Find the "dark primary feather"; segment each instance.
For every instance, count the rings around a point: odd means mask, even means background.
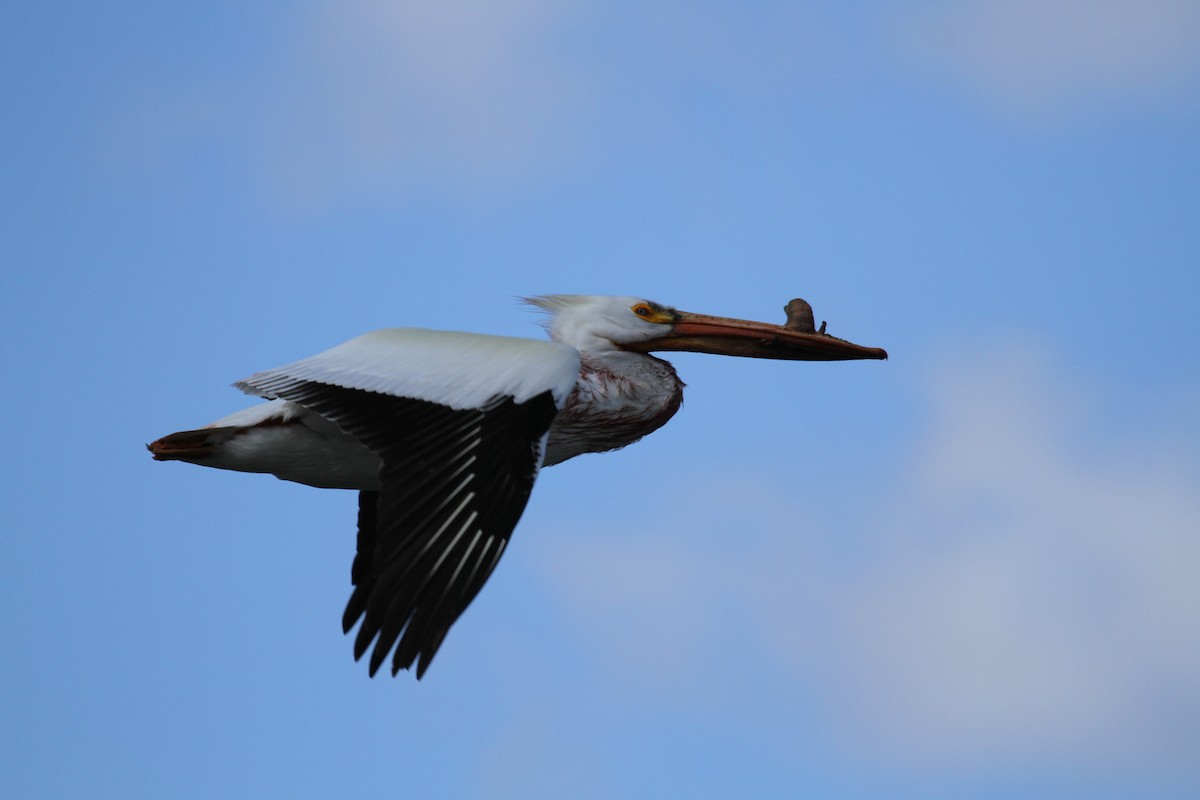
[[[417,678],[422,676],[452,624],[465,610],[494,569],[527,502],[542,454],[539,449],[557,409],[549,391],[518,405],[511,397],[496,397],[480,409],[455,410],[432,402],[285,378],[271,383],[271,394],[302,404],[336,423],[381,457],[380,490],[360,492],[358,551],[351,572],[355,587],[342,620],[346,632],[362,619],[355,643],[356,659],[373,646],[369,669],[372,676],[393,649],[392,674],[417,662]]]

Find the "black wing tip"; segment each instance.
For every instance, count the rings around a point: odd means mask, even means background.
[[[361,629],[354,645],[354,661],[359,661],[371,650],[368,666],[369,677],[374,678],[390,654],[392,663],[390,669],[391,674],[394,678],[402,671],[409,671],[416,661],[415,677],[418,681],[422,679],[440,646],[444,634],[437,637],[436,643],[429,643],[418,647],[409,652],[405,650],[403,636],[399,643],[391,642],[386,647],[382,645],[382,638],[377,641],[375,633],[366,637]]]
[[[354,627],[364,615],[366,606],[365,597],[362,597],[360,591],[356,590],[352,595],[344,611],[341,622],[343,634],[349,634]]]
[[[415,656],[404,659],[393,658],[390,670],[392,678],[396,678],[401,671],[409,671],[414,660],[418,661],[415,676],[417,680],[421,680],[432,659],[432,655],[421,653],[419,660]],[[377,647],[372,653],[368,666],[368,673],[370,678],[374,678],[387,659],[388,652]],[[356,654],[355,661],[360,660],[362,654]]]

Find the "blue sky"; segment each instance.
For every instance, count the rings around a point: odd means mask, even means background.
[[[1200,323],[1200,4],[1183,0],[854,3],[321,2],[297,3],[9,3],[3,12],[3,351],[9,389],[0,553],[4,630],[0,793],[16,797],[320,797],[393,793],[414,797],[1187,798],[1200,788]],[[230,382],[380,327],[405,325],[541,336],[518,296],[551,292],[636,294],[689,310],[781,322],[786,300],[804,296],[834,334],[890,350],[888,363],[795,364],[681,355],[672,359],[689,385],[684,410],[666,428],[628,450],[547,469],[498,572],[454,630],[425,679],[368,679],[339,629],[353,548],[354,496],[148,459],[143,443],[246,405]]]

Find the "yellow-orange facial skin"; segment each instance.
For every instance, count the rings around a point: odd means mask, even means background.
[[[661,324],[673,324],[677,318],[677,314],[666,309],[647,302],[639,302],[631,307],[632,312],[646,322]]]

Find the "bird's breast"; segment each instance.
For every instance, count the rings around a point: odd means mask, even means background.
[[[592,359],[584,353],[579,381],[550,429],[545,465],[555,464],[584,453],[609,451],[629,445],[664,425],[679,410],[684,385],[669,362],[638,354],[622,354],[619,358],[607,360]]]

